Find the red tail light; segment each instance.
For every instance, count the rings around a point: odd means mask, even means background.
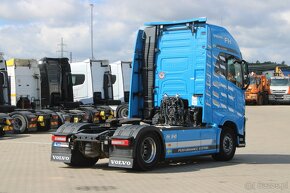
[[[112,139],[111,144],[117,146],[129,146],[130,144],[130,140],[126,139]]]
[[[288,94],[290,94],[290,85],[288,88]]]
[[[67,141],[67,137],[65,136],[58,136],[52,135],[52,141],[55,142],[66,142]]]
[[[36,117],[34,117],[29,120],[32,122],[36,122],[38,118]]]
[[[52,115],[52,119],[58,119],[58,115]]]

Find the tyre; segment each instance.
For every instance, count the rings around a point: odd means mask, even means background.
[[[231,160],[234,156],[236,149],[236,136],[233,130],[228,128],[224,128],[222,131],[220,139],[219,153],[212,155],[213,159],[217,161],[227,161]]]
[[[127,118],[128,116],[128,104],[122,104],[118,106],[116,110],[117,118]]]
[[[265,102],[262,104],[267,105],[269,104],[269,98],[267,94],[266,94],[263,96],[264,98],[263,102]]]
[[[154,133],[144,133],[139,139],[136,146],[136,152],[134,162],[134,169],[139,170],[144,170],[142,171],[153,169],[158,163],[160,159],[161,153],[161,143],[158,136]]]
[[[263,103],[263,96],[262,95],[258,95],[258,98],[257,105],[262,105]]]
[[[14,131],[17,133],[25,133],[27,130],[27,122],[24,116],[23,116],[19,114],[15,114],[11,116],[14,120]]]
[[[0,137],[3,137],[5,134],[5,130],[4,132],[2,128],[0,128]]]
[[[89,158],[84,156],[78,149],[74,149],[73,151],[72,149],[71,163],[65,163],[68,165],[74,167],[91,167],[95,165],[98,160],[98,158]]]

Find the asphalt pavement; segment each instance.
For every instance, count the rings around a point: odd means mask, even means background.
[[[210,156],[198,157],[188,160],[184,160],[179,162],[163,163],[154,170],[147,172],[137,172],[123,169],[109,168],[107,159],[101,160],[92,168],[71,168],[62,163],[50,161],[51,137],[51,133],[32,132],[28,134],[15,135],[10,134],[0,139],[0,193],[53,193],[110,192],[132,192],[136,193],[143,192],[158,193],[162,192],[169,193],[192,192],[199,193],[225,193],[229,192],[233,193],[258,193],[262,192],[277,193],[290,193],[290,106],[247,106],[246,114],[248,118],[247,125],[247,132],[246,136],[247,144],[246,148],[238,148],[234,159],[228,162],[216,162],[212,160]]]

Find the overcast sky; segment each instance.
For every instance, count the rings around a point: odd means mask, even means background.
[[[157,21],[166,21],[186,19],[197,17],[208,17],[208,23],[225,26],[238,42],[245,60],[250,62],[263,61],[274,61],[280,63],[284,61],[290,65],[290,0],[284,0],[279,1],[273,0],[194,0],[74,0],[1,0],[0,7],[0,52],[4,52],[5,59],[14,58],[32,58],[39,59],[43,57],[56,57],[60,56],[58,45],[63,37],[65,45],[64,50],[67,51],[64,55],[68,57],[71,51],[74,61],[91,57],[90,42],[90,3],[94,3],[94,55],[96,59],[108,59],[112,62],[119,60],[130,60],[132,56],[136,31],[144,22]]]

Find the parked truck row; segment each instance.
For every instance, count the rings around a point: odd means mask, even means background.
[[[1,134],[3,135],[5,131],[11,130],[13,125],[14,132],[20,133],[37,130],[45,131],[51,129],[55,129],[65,123],[71,122],[75,123],[80,122],[88,122],[98,124],[116,115],[121,116],[121,114],[112,110],[118,110],[123,106],[127,107],[127,101],[122,98],[114,98],[113,93],[113,86],[116,81],[116,75],[110,73],[118,68],[125,73],[124,76],[128,76],[126,73],[130,72],[131,62],[120,62],[120,65],[114,65],[110,66],[107,61],[100,61],[90,60],[80,63],[69,63],[67,58],[44,58],[38,61],[33,59],[11,59],[6,62],[1,54],[1,110],[3,120],[1,123]],[[124,91],[123,85],[127,85],[123,81],[122,76],[118,83],[116,92]],[[83,103],[84,100],[89,100],[89,96],[82,96],[84,89],[87,89],[85,93],[90,93],[92,101]],[[82,71],[86,67],[85,63],[95,67]],[[85,82],[90,85],[94,90],[89,90],[88,85],[84,85]],[[77,92],[79,88],[83,88],[81,92]],[[11,123],[7,127],[5,123]],[[127,64],[123,67],[122,63]],[[116,96],[122,95],[120,93]],[[81,96],[82,100],[79,100]]]

